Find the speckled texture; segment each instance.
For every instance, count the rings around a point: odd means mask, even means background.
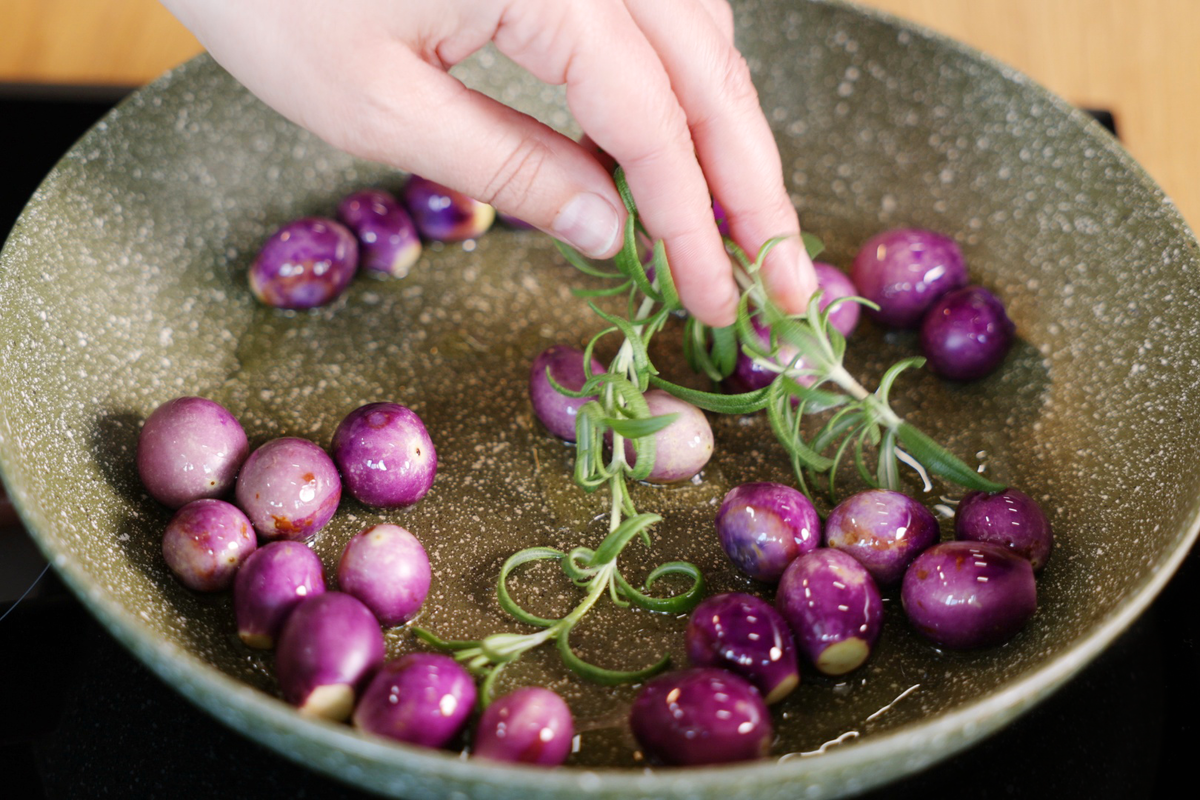
[[[1041,502],[1057,532],[1056,553],[1039,579],[1039,612],[1014,641],[997,650],[942,656],[906,632],[897,597],[889,596],[883,635],[870,662],[849,681],[811,676],[775,710],[777,763],[645,773],[623,722],[632,691],[593,688],[565,674],[554,652],[536,652],[505,680],[550,686],[576,711],[580,748],[564,769],[534,772],[382,743],[343,727],[303,719],[276,697],[269,657],[239,644],[229,599],[201,600],[171,579],[157,548],[169,513],[142,492],[133,464],[138,426],[155,406],[182,393],[208,395],[238,415],[254,445],[288,434],[327,442],[340,418],[357,405],[386,399],[412,407],[435,433],[442,462],[434,492],[404,512],[375,512],[349,500],[313,544],[329,570],[349,536],[378,521],[402,524],[421,539],[432,561],[433,585],[420,622],[443,635],[475,635],[514,627],[495,606],[491,583],[504,556],[525,545],[596,545],[606,498],[580,495],[567,474],[571,451],[536,425],[525,394],[530,357],[556,341],[579,344],[600,326],[568,292],[575,278],[543,236],[500,229],[468,244],[432,245],[402,281],[357,280],[334,305],[302,314],[264,308],[246,290],[245,273],[264,237],[289,218],[332,214],[340,197],[366,185],[398,190],[404,177],[339,154],[263,108],[206,59],[187,65],[125,103],[75,148],[41,187],[0,256],[0,468],[25,521],[59,572],[113,632],[170,683],[233,727],[300,762],[386,794],[417,798],[462,794],[526,799],[581,794],[606,797],[818,798],[853,793],[938,760],[993,730],[1067,680],[1140,612],[1178,564],[1200,525],[1200,362],[1200,255],[1173,206],[1098,126],[1011,71],[937,38],[837,3],[738,2],[737,24],[805,226],[828,245],[822,258],[844,269],[861,243],[884,227],[917,226],[951,231],[964,250],[972,278],[1004,299],[1020,337],[1001,370],[979,382],[955,386],[922,372],[905,375],[892,393],[913,421]],[[713,592],[751,589],[730,567],[710,527],[721,498],[736,482],[789,479],[763,418],[715,420],[717,451],[698,484],[634,490],[638,508],[667,514],[645,566],[684,557],[704,568]],[[682,620],[633,612],[603,613],[571,637],[581,654],[618,668],[640,667],[668,647],[682,664]],[[488,50],[459,72],[468,82],[574,134],[558,88],[539,87]],[[890,333],[865,320],[851,349],[851,369],[864,375],[916,350],[915,335]],[[535,612],[561,610],[574,595],[550,569],[530,568],[511,583]],[[399,630],[388,637],[393,657],[413,646]],[[611,662],[613,635],[626,646]]]

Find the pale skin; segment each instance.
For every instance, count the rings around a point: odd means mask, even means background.
[[[268,105],[338,148],[448,185],[536,226],[596,258],[609,258],[618,250],[625,212],[611,177],[595,154],[598,146],[624,168],[645,226],[664,243],[683,304],[699,321],[718,326],[733,323],[738,294],[729,259],[712,219],[710,191],[725,209],[732,238],[752,254],[770,237],[788,237],[769,254],[763,272],[770,295],[787,311],[802,312],[817,280],[799,239],[799,220],[784,186],[780,156],[752,84],[746,63],[733,45],[733,14],[724,0],[162,0],[226,69]],[[586,135],[581,143],[463,85],[446,71],[488,42],[546,84],[565,85],[568,107]]]

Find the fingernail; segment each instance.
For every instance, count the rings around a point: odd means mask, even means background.
[[[617,240],[619,234],[620,220],[614,207],[606,200],[597,194],[584,192],[575,196],[559,212],[552,225],[552,233],[586,255],[599,258],[607,255]]]

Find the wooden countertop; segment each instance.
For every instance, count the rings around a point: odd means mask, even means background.
[[[862,4],[886,10],[962,40],[1017,68],[1074,104],[1106,108],[1114,112],[1125,145],[1174,200],[1194,228],[1200,229],[1200,48],[1200,0],[867,0]],[[6,0],[0,36],[0,82],[139,85],[201,51],[199,44],[154,0]]]

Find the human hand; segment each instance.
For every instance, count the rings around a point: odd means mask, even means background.
[[[446,71],[488,42],[546,84],[565,84],[568,106],[588,138],[622,165],[647,230],[663,240],[682,302],[700,321],[716,326],[731,324],[735,316],[738,291],[710,206],[710,190],[724,208],[733,239],[751,254],[771,236],[791,235],[768,255],[763,274],[773,298],[788,311],[802,311],[817,282],[800,240],[798,219],[783,184],[780,158],[744,61],[732,44],[733,18],[726,0],[440,0],[434,3],[417,0],[162,0],[226,69],[269,106],[344,151],[421,175],[489,203],[598,258],[611,257],[620,247],[625,210],[609,174],[590,150],[529,117],[464,86]]]

